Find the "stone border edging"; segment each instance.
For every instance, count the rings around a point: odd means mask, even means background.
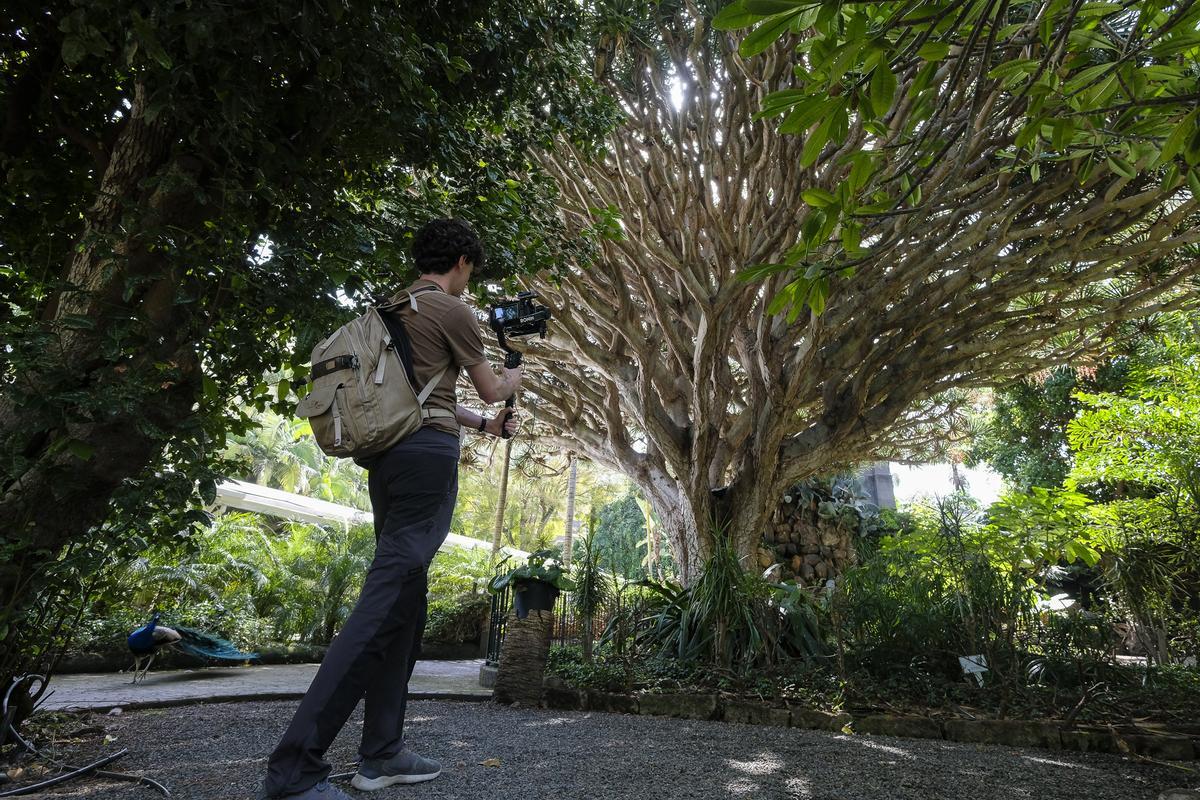
[[[106,713],[116,708],[126,711],[133,711],[220,703],[300,700],[306,692],[292,692],[263,692],[247,694],[232,694],[197,697],[182,697],[157,700],[134,701],[127,703],[115,703],[47,709],[39,709],[38,713],[62,712],[67,713]],[[408,694],[409,701],[426,700],[435,700],[461,702],[486,702],[492,699],[491,693],[435,692],[417,692]]]
[[[547,679],[543,703],[551,709],[586,710],[798,728],[834,732],[943,740],[967,743],[1120,754],[1125,753],[1170,761],[1200,760],[1200,738],[1187,735],[1122,732],[1109,727],[1080,726],[1065,730],[1052,721],[939,719],[914,715],[832,713],[806,708],[782,708],[764,703],[712,694],[625,694],[576,689],[555,678]]]

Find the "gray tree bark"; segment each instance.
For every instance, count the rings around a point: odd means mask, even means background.
[[[544,675],[553,629],[554,616],[552,611],[530,611],[526,619],[518,619],[514,611],[509,614],[493,696],[496,702],[506,704],[519,703],[524,706],[539,706],[542,700]]]

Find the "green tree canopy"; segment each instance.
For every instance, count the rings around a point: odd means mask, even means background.
[[[1120,357],[1093,369],[1083,370],[1067,366],[1055,368],[1045,373],[996,388],[993,395],[993,406],[982,419],[971,437],[967,458],[970,467],[985,462],[1002,475],[1015,490],[1026,491],[1033,486],[1051,488],[1060,486],[1070,473],[1073,461],[1067,438],[1067,427],[1081,408],[1076,392],[1119,391],[1124,384],[1128,369],[1127,358]]]
[[[177,531],[197,485],[210,498],[224,434],[250,424],[244,409],[286,403],[313,342],[365,300],[403,282],[405,242],[414,226],[430,216],[454,214],[472,219],[490,244],[490,275],[554,266],[571,243],[558,235],[547,187],[530,164],[527,150],[557,134],[582,142],[606,117],[576,67],[580,13],[569,7],[517,0],[436,3],[290,2],[251,5],[208,2],[111,0],[82,4],[64,1],[7,3],[0,33],[0,117],[0,399],[0,564],[0,641],[9,618],[29,601],[30,579],[70,541],[81,548],[85,532],[109,519],[105,542]],[[138,512],[113,516],[112,503]],[[283,368],[273,386],[261,376]]]
[[[622,497],[599,508],[595,530],[592,535],[591,547],[597,553],[603,568],[629,579],[647,578],[647,571],[644,563],[648,545],[646,525],[646,520],[635,492],[631,491]]]
[[[1067,431],[1076,460],[1070,476],[1076,481],[1127,485],[1161,496],[1177,514],[1194,515],[1200,512],[1200,342],[1196,342],[1195,320],[1175,319],[1174,331],[1163,332],[1157,343],[1164,357],[1160,363],[1141,364],[1132,372],[1130,390],[1122,394],[1097,392],[1077,395],[1083,410],[1069,423]]]

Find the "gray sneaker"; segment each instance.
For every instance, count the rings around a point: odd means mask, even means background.
[[[438,777],[441,771],[440,764],[436,761],[424,758],[406,748],[388,760],[364,760],[350,784],[360,791],[373,791],[399,784],[413,784],[428,781]]]
[[[350,800],[349,796],[338,787],[326,780],[324,780],[302,792],[282,796],[279,800]],[[271,800],[270,796],[266,795],[263,788],[258,796],[257,800]]]

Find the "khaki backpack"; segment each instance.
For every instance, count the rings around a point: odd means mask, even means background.
[[[407,335],[398,317],[390,319],[385,315],[407,302],[418,312],[417,295],[440,289],[430,286],[403,293],[384,305],[373,307],[361,316],[343,326],[314,348],[311,359],[311,391],[297,404],[296,417],[307,418],[320,448],[330,456],[361,458],[381,453],[421,428],[424,420],[434,417],[455,417],[454,412],[443,409],[423,409],[424,404],[449,367],[439,372],[418,392],[402,354],[408,347]]]

